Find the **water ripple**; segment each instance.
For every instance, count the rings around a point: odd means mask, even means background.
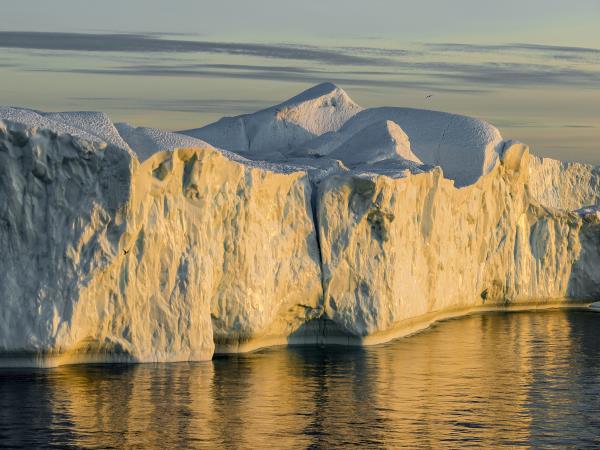
[[[47,370],[0,370],[0,446],[15,447],[154,448],[341,448],[361,446],[367,448],[510,447],[588,447],[600,445],[600,315],[579,311],[548,311],[532,313],[484,314],[443,322],[423,333],[388,344],[367,348],[276,348],[239,356],[219,357],[208,363],[138,365],[70,366]]]

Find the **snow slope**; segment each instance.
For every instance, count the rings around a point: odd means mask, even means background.
[[[496,128],[479,120],[445,113],[401,108],[360,109],[339,87],[321,84],[275,107],[199,129],[197,137],[125,124],[112,125],[103,113],[48,113],[16,108],[0,108],[0,291],[0,365],[47,365],[92,361],[169,361],[209,359],[215,352],[245,351],[268,345],[287,343],[369,344],[411,332],[439,317],[475,309],[598,299],[600,295],[600,180],[597,167],[532,157],[526,145],[501,138]],[[208,130],[222,142],[218,149],[208,143]]]
[[[172,150],[176,148],[185,148],[189,147],[206,148],[210,146],[203,141],[187,136],[166,131],[155,128],[141,127],[135,127],[126,123],[116,123],[115,127],[122,138],[136,154],[140,161],[144,161],[157,152],[163,150]]]
[[[91,112],[79,111],[77,112],[62,112],[46,113],[40,112],[44,117],[60,123],[75,127],[90,134],[107,143],[114,146],[125,149],[131,148],[122,138],[106,113],[96,112]]]
[[[280,104],[255,113],[231,118],[225,118],[215,123],[202,128],[182,131],[180,133],[201,139],[215,146],[236,152],[247,153],[255,155],[276,150],[284,153],[313,138],[327,132],[336,131],[351,117],[362,110],[343,90],[330,83],[322,83]]]
[[[497,149],[501,146],[502,137],[496,128],[480,120],[463,116],[439,112],[406,108],[375,108],[362,111],[349,120],[337,133],[329,133],[305,144],[304,151],[310,154],[329,155],[356,134],[377,123],[392,121],[408,136],[413,154],[425,164],[442,167],[446,177],[454,180],[459,187],[472,184],[490,169],[497,157]]]
[[[412,152],[408,136],[404,132],[395,122],[387,121],[376,122],[366,127],[354,134],[347,140],[329,154],[331,158],[342,160],[347,166],[353,166],[367,164],[372,164],[387,160],[392,160],[409,161],[422,166],[421,160]]]
[[[377,122],[367,127],[356,133],[347,141],[340,145],[337,149],[332,152],[330,156],[339,156],[339,159],[345,159],[346,162],[351,164],[372,163],[388,159],[402,158],[419,164],[423,164],[414,154],[411,150],[408,136],[404,132],[398,125],[393,122],[387,120],[383,122]]]

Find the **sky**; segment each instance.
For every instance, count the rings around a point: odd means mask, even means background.
[[[504,137],[525,141],[537,155],[600,164],[600,0],[507,0],[493,2],[485,0],[387,0],[253,1],[57,0],[0,1],[0,104],[29,107],[47,111],[70,110],[99,110],[107,112],[113,120],[174,130],[203,126],[223,116],[251,112],[282,101],[321,81],[335,82],[363,107],[400,106],[432,109],[476,116],[499,127]]]

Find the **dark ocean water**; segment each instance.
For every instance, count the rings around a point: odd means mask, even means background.
[[[219,357],[209,363],[181,364],[71,366],[47,370],[0,370],[0,447],[167,448],[345,448],[359,446],[365,448],[427,448],[477,446],[496,448],[507,446],[540,447],[600,447],[600,314],[580,311],[546,311],[532,313],[505,313],[478,315],[443,322],[422,333],[384,345],[367,348],[275,348],[241,356]]]

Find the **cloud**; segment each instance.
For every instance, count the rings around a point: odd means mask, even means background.
[[[351,70],[337,71],[303,68],[291,66],[277,66],[226,64],[197,64],[179,65],[176,69],[215,69],[266,72],[279,72],[333,78],[345,75],[354,76],[375,76],[420,78],[420,83],[432,88],[439,88],[440,79],[459,79],[471,83],[477,83],[489,85],[528,86],[539,84],[584,85],[597,86],[600,79],[600,72],[591,70],[568,68],[545,64],[501,63],[458,63],[434,61],[430,62],[416,62],[398,61],[395,65],[384,70]],[[157,70],[161,73],[165,66],[151,65],[138,65],[135,69]],[[374,84],[382,83],[386,86],[386,80],[374,80]],[[392,81],[390,86],[395,85]]]
[[[600,55],[600,49],[595,48],[566,46],[549,45],[525,43],[497,44],[488,45],[456,43],[425,43],[424,46],[433,50],[468,52],[475,52],[479,53],[495,51],[527,51],[557,53],[578,53]]]
[[[417,89],[439,92],[468,93],[481,93],[504,87],[571,86],[593,88],[600,88],[600,71],[540,64],[502,63],[480,63],[476,64],[439,62],[398,62],[396,66],[383,70],[326,70],[303,67],[285,66],[230,64],[135,64],[112,67],[86,68],[34,68],[28,70],[67,73],[126,76],[193,77],[267,80],[312,83],[331,81],[350,86],[364,86]]]
[[[79,33],[40,32],[22,31],[1,31],[0,36],[0,47],[5,48],[42,50],[93,52],[105,52],[154,53],[158,52],[173,53],[205,53],[252,56],[290,60],[300,60],[331,64],[352,65],[379,65],[390,63],[386,58],[361,56],[345,53],[337,49],[327,49],[311,46],[301,46],[285,44],[273,44],[218,42],[175,39],[164,39],[155,35],[133,34],[101,34]]]
[[[311,67],[269,65],[231,64],[222,63],[216,64],[197,63],[191,64],[186,63],[182,64],[178,64],[169,66],[158,64],[137,64],[134,66],[122,66],[121,69],[125,69],[133,67],[138,70],[147,70],[149,71],[173,68],[179,70],[214,69],[218,69],[243,72],[247,71],[268,72],[295,73],[300,74],[347,75],[398,75],[398,70],[358,70],[354,69],[350,70],[336,71]]]
[[[469,70],[461,69],[454,72],[434,73],[430,75],[445,80],[453,80],[458,82],[490,86],[530,87],[554,85],[559,86],[575,86],[592,88],[596,89],[600,88],[600,72],[558,67],[521,64],[483,64],[473,65]]]
[[[339,71],[290,66],[253,65],[231,64],[182,64],[174,66],[167,66],[152,64],[141,64],[113,69],[124,74],[158,76],[191,76],[216,75],[236,78],[246,76],[261,79],[264,75],[268,79],[297,81],[302,80],[317,80],[342,79],[352,84],[352,77],[369,75],[377,78],[369,78],[373,85],[390,86],[401,86],[413,83],[432,89],[440,89],[445,82],[446,87],[453,80],[490,86],[528,86],[557,84],[564,86],[574,85],[600,87],[600,72],[591,70],[568,68],[545,64],[499,63],[480,63],[476,64],[439,62],[397,62],[395,66],[384,70],[347,70]],[[382,80],[379,76],[396,78],[394,80]],[[418,77],[421,81],[413,81]]]
[[[515,128],[522,128],[543,129],[541,128],[558,129],[564,128],[573,129],[594,129],[598,127],[586,124],[561,124],[542,122],[533,121],[525,119],[520,120],[500,118],[494,118],[489,121],[498,127]]]
[[[103,108],[115,110],[143,110],[174,112],[197,112],[221,114],[230,114],[233,110],[237,113],[248,113],[263,109],[276,102],[270,102],[266,100],[238,99],[147,99],[120,97],[70,97],[69,99],[77,105],[87,104],[88,105],[97,105]]]
[[[426,43],[422,46],[431,51],[440,51],[446,53],[468,53],[479,54],[488,56],[491,54],[522,55],[527,54],[551,61],[558,61],[596,64],[600,62],[600,48],[566,46],[523,43],[501,44],[486,44],[482,45],[478,44],[450,43]]]
[[[152,66],[142,65],[137,66],[110,68],[52,69],[46,68],[29,70],[36,71],[59,73],[69,73],[99,75],[134,76],[179,77],[193,78],[197,77],[266,80],[285,82],[299,82],[316,84],[326,82],[332,82],[347,86],[365,86],[393,88],[417,89],[425,91],[470,94],[483,93],[487,90],[467,87],[453,86],[449,83],[445,83],[410,80],[367,78],[351,78],[352,72],[344,72],[345,76],[340,76],[333,72],[315,72],[303,70],[296,71],[260,70],[245,69],[241,70],[216,70],[183,68],[168,66]]]
[[[417,89],[427,91],[473,94],[488,92],[499,88],[549,86],[599,88],[600,84],[600,70],[592,65],[569,64],[597,54],[600,61],[600,49],[522,43],[489,45],[453,43],[422,43],[423,52],[389,48],[363,47],[343,47],[329,48],[306,45],[215,42],[180,39],[179,36],[164,36],[156,34],[91,33],[18,32],[0,31],[0,48],[27,49],[34,53],[54,51],[78,51],[79,63],[99,52],[106,53],[103,59],[95,57],[94,66],[65,68],[53,66],[51,62],[40,68],[21,68],[21,70],[121,76],[211,77],[315,83],[331,81],[350,86]],[[538,64],[523,61],[523,54],[518,59],[504,58],[506,62],[475,61],[460,56],[465,52],[478,52],[490,58],[493,53],[515,51],[537,52],[549,57]],[[189,54],[204,53],[223,55],[224,61],[209,64],[190,63]],[[241,64],[239,56],[254,56],[269,60],[280,60],[282,64]],[[450,53],[440,58],[439,50]],[[156,58],[155,52],[163,52],[160,58]],[[233,60],[235,64],[225,63]]]
[[[419,51],[401,49],[379,48],[375,47],[355,46],[348,46],[344,47],[337,47],[341,50],[346,52],[362,54],[368,54],[379,55],[388,57],[411,56],[420,55],[423,53]]]

